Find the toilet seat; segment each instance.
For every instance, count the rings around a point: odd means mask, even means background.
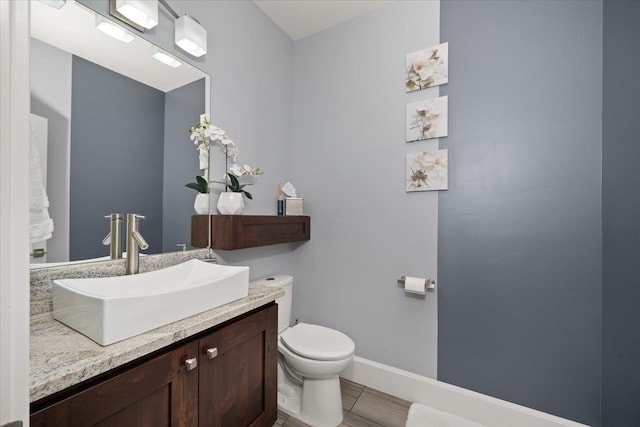
[[[354,342],[346,335],[338,331],[325,327],[303,323],[299,323],[293,327],[289,328],[280,335],[281,342],[292,352],[302,357],[314,360],[325,361],[334,361],[349,358],[354,355],[355,347]]]

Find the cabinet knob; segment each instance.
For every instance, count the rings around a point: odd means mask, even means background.
[[[197,368],[197,358],[190,358],[185,360],[185,366],[188,371],[190,371],[196,368]]]
[[[213,359],[218,356],[218,351],[217,347],[213,347],[215,348],[210,348],[206,350],[206,353],[209,359]]]

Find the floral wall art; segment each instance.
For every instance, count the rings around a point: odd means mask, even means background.
[[[448,119],[447,115],[448,109],[448,97],[444,97],[434,98],[406,105],[406,142],[410,142],[435,138],[444,137],[448,135]]]
[[[448,82],[448,43],[443,43],[438,45],[428,48],[410,53],[407,56],[406,92],[412,92],[444,84]]]
[[[425,191],[448,190],[448,149],[420,152],[407,154],[406,161],[406,191],[410,192]]]

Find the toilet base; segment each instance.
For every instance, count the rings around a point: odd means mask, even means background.
[[[305,379],[301,387],[284,376],[283,380],[278,379],[278,409],[299,420],[314,427],[336,427],[343,421],[342,402],[339,378],[337,375],[333,377],[319,380],[315,379]],[[283,373],[280,369],[279,374]]]

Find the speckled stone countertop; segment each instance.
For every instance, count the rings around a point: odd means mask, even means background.
[[[31,322],[30,379],[30,401],[32,402],[148,354],[264,305],[285,294],[282,289],[254,284],[249,284],[249,296],[233,302],[188,318],[170,324],[108,346],[101,346],[83,335],[55,320],[50,313],[32,317]]]
[[[146,355],[267,304],[284,295],[282,289],[250,283],[248,296],[230,303],[107,346],[101,346],[85,336],[53,319],[51,297],[52,280],[66,278],[106,277],[125,275],[124,260],[113,261],[93,262],[33,270],[31,274],[30,389],[30,402],[35,401]],[[195,258],[204,260],[207,250],[189,251],[145,256],[140,259],[141,272],[159,269]]]

